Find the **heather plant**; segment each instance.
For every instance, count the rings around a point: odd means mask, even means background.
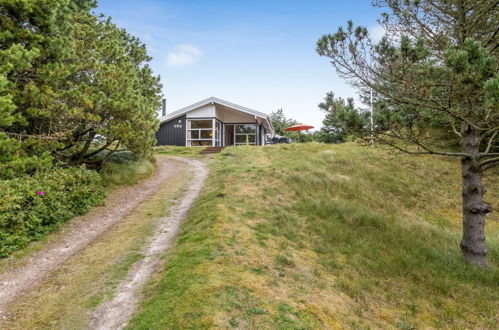
[[[87,170],[82,167],[71,167],[69,168],[53,168],[49,170],[41,170],[31,177],[27,175],[8,180],[0,180],[0,257],[6,257],[11,253],[24,247],[31,241],[39,239],[45,235],[56,230],[65,222],[75,216],[83,214],[93,206],[102,202],[105,194],[101,182],[101,177],[97,172]]]

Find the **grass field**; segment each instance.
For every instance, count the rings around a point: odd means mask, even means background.
[[[491,271],[479,270],[464,263],[459,250],[461,230],[460,177],[459,162],[430,157],[399,156],[350,144],[335,145],[297,144],[261,148],[249,147],[227,148],[210,162],[211,173],[203,193],[185,223],[176,248],[169,254],[164,268],[148,284],[141,308],[129,325],[130,329],[173,329],[234,328],[257,329],[380,328],[406,329],[427,328],[495,328],[499,321],[499,218],[496,212],[488,217],[487,233]],[[499,177],[497,172],[486,179],[487,200],[499,210]]]
[[[205,148],[199,147],[194,147],[190,148],[175,146],[158,146],[153,148],[154,152],[155,153],[159,155],[172,156],[179,156],[189,158],[199,158],[203,156],[199,153]]]
[[[156,168],[155,159],[151,157],[137,157],[130,153],[123,153],[126,157],[116,157],[104,164],[103,168],[99,171],[104,185],[109,188],[126,185],[133,185],[150,176]]]

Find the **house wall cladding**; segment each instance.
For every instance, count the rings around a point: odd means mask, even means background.
[[[186,136],[186,115],[161,123],[160,127],[156,135],[157,141],[157,145],[166,145],[185,146]]]

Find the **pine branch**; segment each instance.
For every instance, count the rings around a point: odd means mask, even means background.
[[[482,171],[485,171],[495,167],[499,166],[499,157],[495,157],[497,158],[492,158],[484,161],[480,163],[480,167]]]
[[[115,141],[110,141],[112,142],[107,142],[104,146],[92,152],[85,155],[84,158],[86,159],[90,158],[95,155],[96,155],[104,150]]]
[[[489,140],[488,143],[487,147],[485,151],[486,154],[490,152],[490,150],[499,131],[495,131]]]

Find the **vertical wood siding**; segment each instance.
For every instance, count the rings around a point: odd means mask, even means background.
[[[186,136],[186,115],[161,123],[160,127],[156,135],[157,141],[157,145],[166,145],[185,146]]]

